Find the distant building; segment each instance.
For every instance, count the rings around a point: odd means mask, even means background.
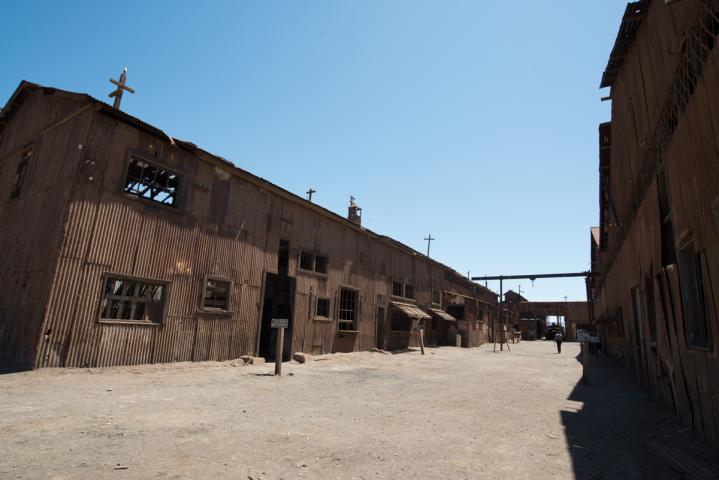
[[[592,232],[592,292],[595,317],[606,349],[632,372],[639,386],[671,407],[716,446],[719,442],[719,356],[717,351],[719,336],[719,48],[719,2],[715,0],[653,1],[645,0],[629,4],[600,86],[611,87],[612,121],[599,126],[599,185],[600,227]]]
[[[487,322],[496,314],[496,294],[398,241],[362,228],[361,210],[353,200],[344,219],[185,141],[173,138],[155,127],[88,96],[23,82],[0,114],[0,365],[5,369],[63,366],[86,367],[163,362],[231,359],[247,353],[272,358],[276,331],[269,326],[273,318],[289,318],[284,355],[297,351],[317,354],[378,348],[399,349],[417,344],[420,325],[428,343],[455,345],[459,334],[462,346],[475,347],[488,340]]]

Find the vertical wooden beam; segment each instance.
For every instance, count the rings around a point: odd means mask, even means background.
[[[276,356],[275,363],[275,376],[281,376],[282,358],[283,353],[284,335],[285,327],[279,327],[277,334]]]

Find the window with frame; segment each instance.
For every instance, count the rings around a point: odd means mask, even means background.
[[[32,155],[32,150],[28,149],[22,153],[22,155],[17,167],[16,172],[10,192],[10,200],[18,198],[22,190],[24,183],[29,162],[30,158]]]
[[[181,176],[175,172],[155,164],[133,155],[131,155],[129,160],[124,188],[124,192],[142,198],[164,205],[173,207],[177,207],[179,189]]]
[[[359,295],[357,290],[341,287],[339,300],[340,300],[338,312],[338,330],[351,331],[356,331],[357,329],[358,312],[359,304]]]
[[[328,271],[328,257],[326,256],[317,254],[309,251],[301,250],[300,252],[298,265],[299,269],[326,275]]]
[[[432,304],[436,305],[441,306],[442,302],[442,298],[441,291],[440,289],[432,289],[431,296],[432,294]]]
[[[392,296],[404,298],[409,299],[414,299],[415,297],[414,286],[410,284],[403,280],[393,280],[392,285]]]
[[[685,332],[688,346],[694,348],[710,349],[712,345],[710,333],[710,328],[707,317],[704,293],[704,285],[702,273],[701,256],[695,252],[694,242],[690,242],[678,251],[677,260],[679,272],[680,288]]]
[[[315,318],[330,319],[330,298],[319,297],[316,299],[315,312]]]
[[[106,276],[100,311],[100,321],[111,322],[123,322],[157,324],[162,324],[166,294],[168,283],[127,277]]]
[[[229,279],[207,276],[205,280],[203,293],[202,308],[206,310],[211,310],[227,312],[230,310],[230,299],[233,282]]]
[[[405,284],[405,292],[404,296],[409,299],[413,299],[415,298],[414,289],[413,285],[407,284]]]
[[[304,270],[311,271],[313,270],[314,256],[311,252],[301,251],[299,261],[299,268]]]

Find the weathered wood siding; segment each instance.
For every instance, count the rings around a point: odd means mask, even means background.
[[[87,109],[88,105],[59,95],[46,95],[41,89],[31,94],[25,94],[16,103],[23,106],[12,112],[11,122],[0,127],[0,356],[0,368],[13,370],[33,366],[39,337],[44,333],[40,330],[50,287],[56,267],[59,246],[61,242],[64,213],[74,179],[75,167],[80,155],[78,145],[83,145],[91,114]],[[16,199],[10,199],[10,192],[22,155],[29,148],[31,152],[20,194]]]
[[[416,304],[426,310],[434,287],[472,301],[475,296],[491,303],[495,295],[449,269],[385,237],[378,236],[196,149],[162,136],[138,122],[125,121],[95,105],[86,116],[54,134],[52,155],[40,156],[49,177],[58,180],[58,196],[46,199],[22,215],[27,221],[47,218],[53,230],[41,238],[25,261],[46,261],[46,253],[55,255],[55,259],[31,270],[44,279],[44,292],[33,303],[34,329],[3,335],[3,341],[12,346],[7,356],[35,367],[128,365],[141,363],[229,359],[257,352],[265,272],[277,272],[279,240],[290,242],[289,276],[296,279],[291,350],[318,354],[339,351],[367,350],[376,346],[376,309],[379,304],[390,307],[392,278],[405,278],[415,286]],[[98,322],[104,275],[109,273],[153,279],[169,282],[165,320],[161,325]],[[183,175],[178,209],[171,209],[123,193],[128,152],[135,152]],[[234,280],[229,314],[211,314],[199,309],[205,276],[211,273]],[[358,333],[337,332],[337,301],[341,284],[360,290]],[[296,268],[300,249],[317,251],[329,257],[328,275],[311,274]],[[2,324],[3,332],[15,332],[25,316],[21,300],[7,300],[3,304],[15,313]],[[331,298],[332,321],[314,321],[314,301],[318,295]],[[470,308],[466,346],[476,346],[487,339]],[[2,168],[3,186],[8,182],[9,169]],[[16,236],[23,228],[18,219],[12,230]],[[18,241],[8,236],[3,246]],[[50,175],[54,168],[65,172]]]
[[[652,2],[612,87],[612,131],[610,189],[618,217],[609,228],[607,244],[601,245],[597,264],[599,283],[594,290],[596,315],[608,350],[634,373],[638,384],[671,406],[712,443],[719,444],[719,355],[719,209],[719,50],[715,46],[719,39],[705,36],[712,42],[703,46],[710,53],[704,61],[692,45],[692,29],[709,9],[719,14],[719,3],[713,0],[689,0],[669,5],[659,1]],[[703,269],[703,290],[711,341],[711,348],[689,348],[683,317],[679,275],[676,263],[663,266],[659,192],[656,174],[663,168],[666,172],[667,187],[674,231],[674,243],[678,248],[692,238]],[[684,73],[688,60],[700,71],[693,88]],[[678,100],[677,91],[688,97],[686,104]],[[632,289],[637,292],[640,302],[633,302]]]

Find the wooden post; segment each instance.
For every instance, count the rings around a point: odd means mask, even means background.
[[[504,318],[502,314],[503,292],[503,281],[500,277],[500,296],[498,317],[498,321],[500,328],[500,351],[503,351],[504,341],[505,341],[504,326]]]
[[[285,327],[279,327],[277,333],[276,357],[275,362],[275,375],[281,376],[282,359],[283,353],[284,335]]]
[[[419,336],[421,352],[421,355],[425,355],[424,345],[423,334],[424,330],[421,328],[418,329],[419,333]]]

